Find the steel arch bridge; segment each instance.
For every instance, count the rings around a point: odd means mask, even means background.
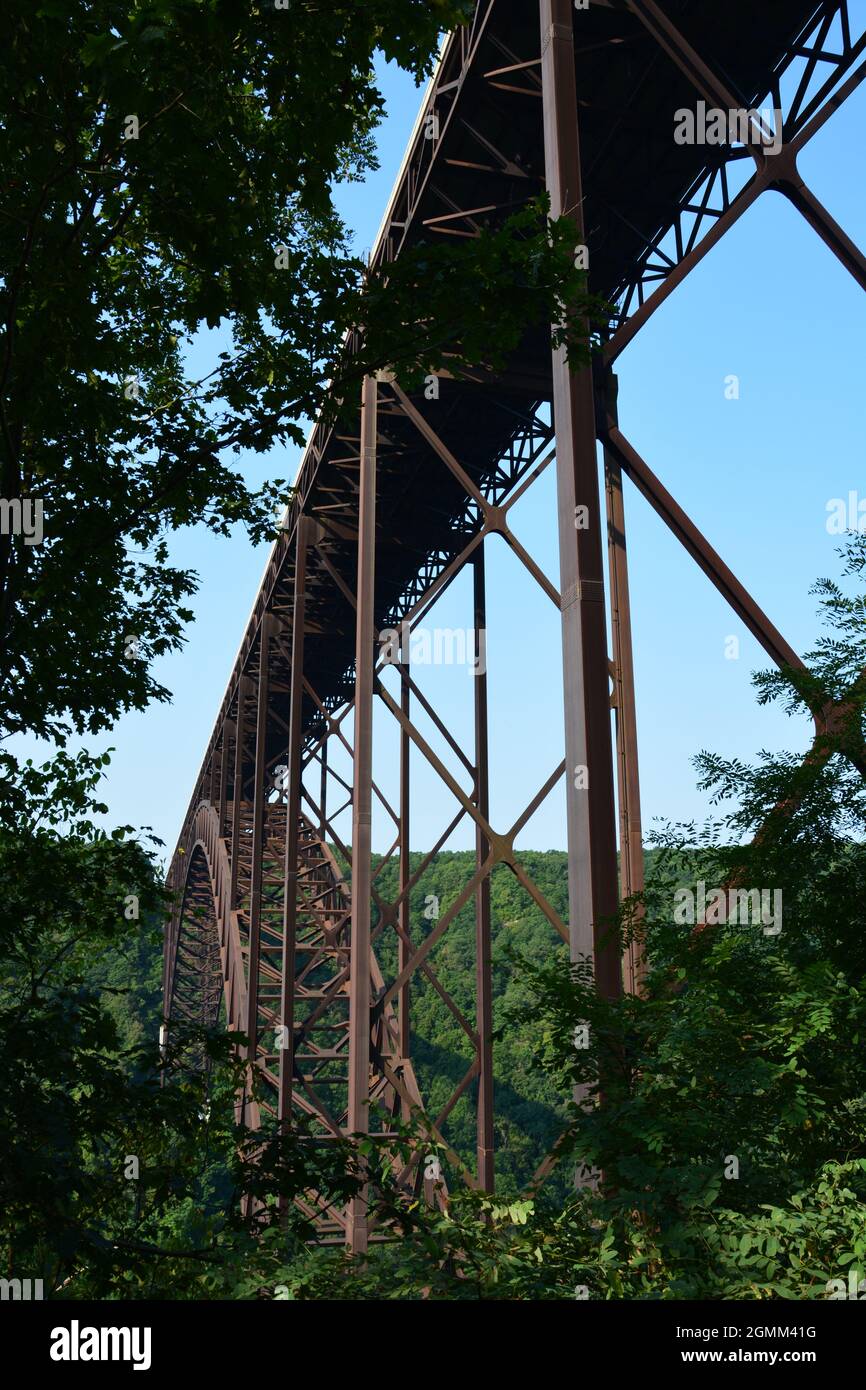
[[[411,1059],[411,994],[422,977],[438,992],[470,1042],[472,1062],[451,1098],[426,1120],[466,1182],[490,1191],[494,1181],[490,874],[504,864],[576,956],[593,955],[598,987],[609,995],[641,985],[639,948],[622,959],[603,931],[621,898],[642,887],[640,800],[623,483],[635,486],[777,664],[797,667],[801,660],[617,426],[614,367],[620,354],[664,302],[760,197],[774,192],[786,197],[865,290],[866,258],[803,182],[798,154],[865,78],[866,34],[855,26],[855,0],[589,0],[478,0],[471,23],[446,39],[371,259],[381,265],[424,237],[472,237],[546,187],[554,214],[573,218],[588,249],[590,288],[615,308],[596,367],[572,374],[546,335],[528,334],[504,372],[440,378],[435,400],[407,394],[387,371],[364,382],[355,429],[321,424],[312,431],[280,538],[274,547],[201,766],[168,877],[177,905],[165,932],[165,1018],[215,1023],[223,1005],[228,1028],[246,1032],[268,1112],[284,1125],[304,1113],[322,1138],[380,1130],[424,1104]],[[413,679],[407,639],[460,572],[472,574],[476,656],[486,622],[485,551],[493,536],[506,544],[561,615],[565,717],[561,759],[513,826],[498,826],[490,801],[487,674],[472,681],[474,746],[463,748]],[[567,921],[535,886],[514,841],[528,819],[562,778],[566,784],[569,882]],[[477,868],[465,888],[419,941],[411,932],[409,899],[425,868],[464,817],[475,830]],[[510,509],[548,465],[555,469],[561,582],[555,586],[510,529]],[[409,862],[410,755],[430,766],[458,804],[456,816],[418,867]],[[470,1018],[437,980],[436,953],[459,911],[475,901],[475,995]],[[760,112],[776,111],[774,132],[752,123],[746,143],[678,143],[673,134],[678,111]],[[391,805],[374,778],[373,705],[378,700],[394,720],[400,748],[399,795]],[[447,1116],[470,1085],[477,1088],[475,1172],[446,1145]],[[397,864],[398,894],[387,901],[371,859],[371,814],[375,801],[395,828],[387,863]],[[344,1212],[321,1217],[321,1236],[363,1251],[371,1234],[361,1197]],[[396,697],[383,679],[380,634],[401,632]],[[419,710],[462,770],[458,777],[419,727]],[[344,844],[334,822],[351,808],[351,841]],[[387,942],[397,965],[384,974],[379,960]],[[351,777],[338,772],[334,754],[351,761]],[[575,528],[576,507],[586,508],[587,525]],[[832,714],[816,710],[816,733]]]

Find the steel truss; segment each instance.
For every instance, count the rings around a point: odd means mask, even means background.
[[[222,995],[228,1029],[245,1031],[263,1099],[243,1098],[249,1125],[261,1124],[262,1108],[286,1126],[303,1113],[318,1143],[360,1132],[393,1137],[398,1121],[418,1112],[464,1182],[492,1191],[494,1176],[490,876],[506,866],[575,957],[591,954],[601,991],[639,990],[643,963],[637,945],[622,960],[607,927],[621,900],[644,883],[623,478],[634,484],[777,664],[801,668],[801,660],[618,427],[613,363],[653,314],[764,192],[782,192],[864,288],[866,259],[804,183],[796,165],[800,151],[866,76],[866,34],[854,34],[847,0],[717,5],[697,0],[595,0],[588,12],[576,12],[571,0],[540,0],[539,9],[509,0],[479,0],[470,26],[450,36],[372,259],[385,263],[420,236],[471,236],[546,186],[554,213],[574,218],[589,248],[591,288],[615,305],[608,340],[596,368],[573,374],[544,339],[529,336],[504,373],[478,372],[471,381],[442,378],[436,403],[407,394],[388,371],[365,381],[357,424],[317,426],[302,462],[295,499],[272,555],[206,752],[168,879],[178,902],[166,932],[164,988],[166,1018],[215,1023]],[[380,636],[388,628],[410,635],[460,572],[471,570],[476,654],[486,625],[485,554],[496,536],[561,614],[565,705],[564,755],[511,826],[500,827],[490,807],[487,680],[473,680],[474,747],[463,748],[415,681],[404,645],[396,697],[386,683]],[[426,1113],[411,1060],[411,990],[420,979],[437,992],[467,1040],[472,1061],[444,1104]],[[699,99],[723,110],[771,106],[783,112],[779,154],[755,145],[673,149],[672,111]],[[535,885],[514,844],[521,830],[563,776],[568,793],[568,921]],[[468,820],[475,832],[475,873],[419,943],[410,927],[409,896],[458,824]],[[556,472],[560,566],[558,587],[513,533],[511,508],[551,464]],[[433,769],[458,808],[438,840],[414,869],[409,859],[410,763],[412,753]],[[436,952],[460,910],[475,901],[476,988],[472,1016],[451,997],[436,972]],[[306,1204],[325,1241],[344,1241],[357,1252],[388,1233],[375,1228],[362,1193],[343,1214],[319,1210],[311,1193]],[[378,700],[395,721],[400,743],[399,796],[393,806],[374,779],[373,706]],[[476,1082],[477,1164],[472,1172],[446,1141],[447,1117]],[[407,1189],[442,1202],[445,1188],[425,1180],[419,1150],[400,1177]],[[377,803],[393,826],[393,845],[374,863],[370,822]],[[419,728],[420,710],[462,771],[456,776]],[[842,707],[816,706],[816,750]],[[388,865],[397,865],[398,894],[388,899],[380,887]],[[395,941],[397,965],[386,980],[378,957]],[[335,822],[351,807],[351,844],[343,843]],[[604,459],[604,521],[597,472],[597,443]],[[351,759],[352,780],[337,773],[334,754]],[[853,749],[851,758],[866,773],[866,749]],[[588,526],[573,525],[577,506],[587,508]]]

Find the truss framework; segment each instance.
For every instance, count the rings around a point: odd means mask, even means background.
[[[864,78],[866,35],[854,33],[847,0],[741,10],[742,44],[760,54],[738,73],[733,55],[715,52],[720,32],[704,0],[596,0],[586,20],[567,0],[540,0],[539,8],[480,0],[471,25],[450,37],[422,115],[436,117],[434,139],[421,122],[373,256],[388,261],[418,235],[471,235],[545,185],[554,213],[574,217],[590,249],[593,285],[616,306],[601,362],[575,375],[545,341],[528,340],[503,375],[443,381],[436,404],[408,395],[387,371],[364,382],[356,434],[338,426],[314,430],[280,542],[274,548],[200,772],[168,879],[178,902],[165,934],[165,1016],[214,1023],[223,999],[228,1028],[246,1032],[263,1100],[242,1099],[253,1128],[265,1110],[286,1126],[303,1113],[317,1143],[357,1132],[393,1136],[398,1120],[419,1112],[460,1179],[489,1191],[495,1182],[490,876],[504,865],[575,957],[591,954],[600,990],[640,989],[643,964],[638,946],[621,961],[608,928],[620,898],[643,887],[640,803],[623,479],[632,482],[778,665],[802,666],[796,653],[619,429],[612,364],[658,308],[764,192],[782,192],[864,289],[866,260],[800,177],[796,158]],[[474,744],[466,750],[413,678],[407,640],[461,571],[471,571],[476,660],[486,625],[485,555],[496,537],[561,614],[565,708],[564,755],[511,826],[498,826],[490,804],[487,678],[480,673],[473,682]],[[646,135],[645,110],[670,110],[685,94],[723,109],[771,105],[782,112],[780,153],[753,146],[671,156],[658,129]],[[465,1038],[467,1069],[433,1113],[425,1109],[411,1060],[411,992],[422,980],[446,1005]],[[565,915],[539,891],[514,844],[521,829],[564,776],[567,787],[569,890]],[[419,937],[409,901],[433,857],[464,819],[475,828],[475,871],[463,890]],[[511,509],[551,464],[556,474],[560,567],[558,586],[511,527]],[[430,767],[455,803],[455,814],[419,865],[409,859],[411,757]],[[436,954],[459,912],[475,903],[475,996],[470,1014],[441,983]],[[325,1241],[346,1241],[356,1252],[387,1235],[370,1222],[363,1194],[344,1213],[322,1210],[311,1193],[306,1204]],[[374,777],[373,710],[376,701],[391,716],[400,742],[399,793],[393,806]],[[634,170],[613,182],[607,166],[639,139],[670,199],[633,197]],[[474,1172],[447,1143],[447,1121],[461,1097],[474,1090],[477,1140]],[[419,1151],[400,1176],[407,1189],[441,1203],[445,1188],[425,1180]],[[615,75],[626,62],[628,89],[613,113],[605,108],[599,68]],[[374,804],[393,826],[393,843],[377,861],[370,852]],[[395,696],[382,654],[382,632],[403,633]],[[818,741],[840,711],[827,706],[814,709]],[[732,170],[746,159],[756,167],[736,192]],[[422,730],[420,714],[448,749],[449,763]],[[335,822],[351,809],[351,844],[344,843]],[[596,471],[599,442],[604,460],[604,514]],[[396,867],[397,894],[383,891],[389,868]],[[576,508],[586,508],[587,526],[575,527]],[[851,757],[866,772],[866,749]]]

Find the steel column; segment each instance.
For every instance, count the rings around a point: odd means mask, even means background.
[[[228,784],[229,741],[233,728],[231,721],[226,720],[223,725],[221,741],[220,762],[220,785],[218,811],[220,837],[225,836],[225,825],[227,806]]]
[[[617,997],[622,988],[619,952],[608,927],[618,910],[617,868],[607,646],[593,384],[590,367],[571,373],[564,348],[553,356],[553,401],[556,436],[564,676],[567,809],[569,864],[570,944],[573,957],[593,955],[597,986],[606,997]],[[552,217],[568,216],[580,231],[582,194],[571,0],[540,0],[545,162]],[[586,525],[578,527],[578,507],[586,508]]]
[[[238,909],[238,900],[237,896],[239,869],[240,825],[243,796],[244,746],[246,734],[246,703],[251,684],[248,677],[241,675],[238,684],[238,708],[235,738],[235,752],[232,791],[231,870],[230,889],[230,907],[232,911]]]
[[[476,1176],[481,1190],[494,1191],[494,1111],[493,1106],[491,900],[490,874],[486,874],[479,882],[475,896],[476,910],[476,1020],[478,1068],[477,1127],[477,1159]],[[475,649],[474,693],[475,715],[475,792],[478,809],[485,821],[489,821],[489,774],[486,652],[486,600],[484,548],[480,546],[473,557],[473,582]],[[476,823],[476,868],[479,872],[489,857],[489,843],[481,826]]]
[[[302,515],[297,522],[293,603],[286,801],[286,832],[285,843],[280,1025],[284,1031],[280,1051],[278,1103],[278,1120],[285,1126],[291,1117],[294,1059],[294,1021],[295,953],[298,899],[299,828],[303,766],[302,757],[302,730],[307,553],[311,521]]]
[[[370,990],[372,759],[372,722],[374,670],[375,537],[377,410],[377,379],[367,376],[362,391],[359,498],[353,796],[352,835],[348,1128],[351,1133],[368,1133],[370,1127],[369,1104],[370,1046],[371,1037]],[[363,1189],[349,1202],[347,1242],[354,1253],[364,1253],[367,1248],[367,1194]]]
[[[613,658],[614,702],[616,714],[616,747],[620,834],[620,877],[622,896],[627,898],[644,891],[644,877],[637,728],[627,550],[622,475],[618,461],[608,450],[604,450],[606,503],[608,528],[608,557]],[[637,992],[645,973],[644,953],[637,941],[631,941],[623,953],[624,986],[631,993]],[[615,420],[617,416],[617,378],[609,371],[605,380],[608,413]]]
[[[326,843],[327,835],[327,796],[328,774],[328,748],[329,734],[326,729],[321,745],[320,754],[320,793],[319,808],[320,814],[319,825],[321,840]]]
[[[409,887],[411,875],[410,850],[410,758],[411,742],[406,728],[401,726],[400,737],[399,852],[399,880],[400,902],[398,910],[400,933],[398,945],[399,973],[405,970],[411,953],[410,940],[411,917]],[[406,1059],[410,1057],[410,986],[408,978],[398,996],[399,1053],[401,1058]],[[407,721],[410,717],[410,657],[408,632],[405,628],[401,644],[401,709]],[[402,1116],[405,1122],[411,1116],[408,1101],[405,1097],[402,1102]]]
[[[215,744],[211,756],[211,761],[209,777],[209,794],[208,798],[211,804],[216,806],[217,802],[218,772],[218,766],[217,745]]]
[[[251,1066],[255,1065],[257,1048],[260,942],[263,867],[264,809],[267,798],[265,782],[266,750],[268,726],[268,699],[270,642],[273,622],[271,615],[266,615],[261,626],[257,691],[257,707],[254,776],[252,839],[251,844],[252,855],[248,912],[248,932],[247,1057]]]

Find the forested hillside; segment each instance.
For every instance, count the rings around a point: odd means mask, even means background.
[[[120,1041],[124,1051],[136,1049],[158,1037],[162,1006],[163,931],[160,920],[142,919],[139,931],[123,937],[113,944],[111,949],[95,956],[87,972],[87,986],[100,992],[106,1008],[117,1024]]]
[[[497,1191],[510,1197],[529,1181],[562,1126],[563,1100],[539,1066],[527,984],[514,964],[517,953],[537,966],[568,956],[561,939],[507,867],[500,864],[491,877],[491,898]],[[412,994],[413,1059],[429,1113],[435,1116],[464,1076],[471,1061],[470,1040],[429,981],[416,977]],[[471,1024],[475,1024],[475,906],[472,898],[448,928],[431,958],[438,979]],[[475,854],[470,852],[444,852],[438,855],[411,894],[412,938],[419,943],[435,924],[434,908],[443,915],[475,871]],[[528,874],[563,920],[567,921],[567,861],[563,851],[528,852],[521,858]],[[474,1116],[478,1083],[472,1083],[457,1103],[444,1128],[445,1135],[474,1171]],[[396,864],[389,864],[375,881],[384,899],[394,899],[398,894]],[[387,979],[395,973],[396,951],[392,935],[379,957]],[[423,856],[412,854],[412,867],[415,871]]]
[[[516,953],[538,967],[567,955],[563,942],[506,866],[496,868],[491,884],[497,1190],[510,1197],[528,1182],[552,1144],[564,1116],[563,1100],[539,1066],[527,986],[514,962]],[[116,1019],[124,1046],[132,1047],[157,1034],[159,1024],[162,946],[159,930],[142,922],[140,933],[93,960],[87,983],[103,992],[106,1005]],[[412,985],[411,1004],[414,1064],[429,1113],[436,1116],[463,1077],[472,1059],[466,1033],[433,986],[419,973]],[[475,1016],[475,906],[472,898],[451,924],[431,958],[436,977],[471,1025]],[[434,903],[440,916],[463,889],[475,870],[475,854],[469,851],[439,853],[411,893],[412,938],[419,944],[435,924]],[[528,852],[522,858],[529,875],[562,919],[567,921],[567,866],[564,851]],[[478,1086],[474,1081],[461,1096],[444,1126],[445,1135],[471,1168],[475,1162],[474,1116]],[[397,860],[385,866],[375,879],[377,893],[387,902],[397,897]],[[396,973],[396,942],[393,933],[384,934],[376,952],[387,980]],[[423,855],[411,854],[413,873]]]

